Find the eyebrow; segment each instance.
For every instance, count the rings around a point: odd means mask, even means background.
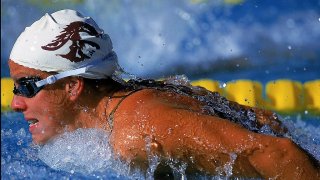
[[[43,74],[39,73],[34,73],[30,74],[30,72],[26,72],[28,71],[24,72],[19,72],[13,76],[10,77],[15,80],[19,79],[23,77],[42,77]]]
[[[22,78],[27,77],[39,77],[35,75],[30,75],[23,73],[19,73],[14,76],[11,76],[11,77],[13,80],[15,82]]]
[[[13,81],[17,82],[16,81],[23,77],[27,77],[25,76],[21,76],[20,78],[19,73],[18,75],[12,76],[10,77],[14,80]]]

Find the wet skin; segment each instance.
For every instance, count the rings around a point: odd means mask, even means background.
[[[46,142],[51,138],[64,131],[64,128],[71,122],[68,122],[68,107],[70,107],[70,103],[66,101],[66,98],[64,93],[64,88],[60,87],[49,86],[40,91],[36,96],[32,98],[28,98],[20,96],[14,95],[11,105],[12,109],[23,113],[26,120],[29,121],[36,120],[39,122],[30,126],[29,129],[32,135],[33,141],[39,144],[42,144]],[[44,79],[49,74],[29,68],[25,68],[9,61],[10,71],[11,75],[17,87],[16,81],[20,78],[25,77],[38,76]],[[61,107],[67,107],[62,109]],[[70,129],[74,129],[72,126]]]
[[[116,151],[128,161],[133,161],[147,163],[147,153],[156,154],[163,157],[173,157],[188,163],[190,171],[200,169],[215,175],[216,168],[223,166],[232,160],[230,154],[236,154],[237,158],[233,170],[233,176],[256,177],[269,177],[307,179],[310,177],[316,178],[319,174],[319,169],[313,166],[306,154],[302,151],[290,140],[286,138],[279,138],[271,136],[254,133],[245,129],[239,125],[218,117],[209,116],[198,113],[200,109],[199,103],[194,100],[174,94],[158,92],[157,90],[144,90],[136,93],[127,98],[123,104],[119,107],[115,117],[114,127],[111,140]],[[146,152],[145,148],[147,139],[151,139],[151,152]]]
[[[33,142],[37,144],[44,144],[53,137],[66,131],[71,131],[80,128],[84,128],[95,127],[102,128],[103,126],[98,119],[97,115],[89,110],[85,112],[83,108],[79,106],[79,101],[78,97],[80,94],[78,91],[83,89],[71,89],[76,80],[72,78],[65,78],[52,85],[48,85],[35,96],[31,98],[15,95],[14,95],[11,106],[14,111],[22,112],[26,120],[30,122],[37,119],[37,123],[29,126],[29,129],[32,135]],[[19,65],[10,60],[8,62],[10,70],[10,74],[15,83],[16,86],[20,86],[16,82],[19,78],[26,77],[32,77],[37,76],[43,78],[43,79],[52,74]],[[90,105],[90,102],[85,101],[84,103]],[[94,98],[90,99],[94,101]]]
[[[128,93],[123,91],[113,92],[91,92],[86,89],[82,78],[67,78],[41,90],[34,98],[27,98],[15,95],[12,104],[12,108],[23,113],[26,119],[35,119],[39,121],[35,128],[31,131],[34,142],[41,144],[45,143],[50,139],[66,130],[73,130],[79,128],[102,128],[111,134],[110,141],[115,153],[123,160],[144,169],[148,166],[148,154],[157,155],[166,159],[170,157],[188,163],[187,172],[201,171],[215,175],[218,168],[234,161],[233,176],[290,179],[319,179],[319,169],[313,165],[308,157],[298,146],[288,139],[254,133],[230,121],[201,113],[201,104],[194,99],[180,95],[151,89],[147,89],[136,92],[123,100],[115,113],[112,132],[107,120],[108,116],[118,103],[121,96]],[[21,66],[9,61],[11,77],[15,80],[27,76],[38,76],[45,78],[50,74]],[[272,119],[260,113],[262,123],[269,123]],[[146,145],[150,145],[150,152],[146,151]]]

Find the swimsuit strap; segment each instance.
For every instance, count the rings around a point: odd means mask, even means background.
[[[110,127],[112,133],[113,126],[114,116],[114,115],[116,111],[125,98],[126,98],[136,92],[141,90],[143,89],[136,89],[125,95],[123,97],[121,96],[122,98],[111,112],[110,115],[109,114],[107,121],[108,119],[108,123]],[[116,97],[120,97],[118,96],[113,96]]]

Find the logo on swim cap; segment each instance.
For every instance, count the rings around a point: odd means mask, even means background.
[[[72,43],[69,47],[70,51],[66,54],[55,54],[57,55],[70,60],[72,62],[80,62],[86,59],[88,59],[92,57],[93,53],[98,49],[100,49],[100,46],[96,43],[91,41],[85,40],[82,39],[80,33],[84,32],[85,33],[90,34],[88,35],[97,37],[101,36],[101,34],[97,32],[95,28],[88,24],[80,21],[76,21],[71,23],[64,28],[65,29],[59,33],[61,34],[55,37],[57,38],[50,43],[44,46],[41,46],[42,49],[50,51],[54,51],[59,49],[63,46],[70,40]]]

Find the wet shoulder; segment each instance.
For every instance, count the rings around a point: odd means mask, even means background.
[[[174,92],[157,90],[158,89],[143,89],[132,93],[126,97],[120,105],[119,108],[120,111],[129,111],[142,112],[146,111],[150,112],[151,111],[155,111],[155,108],[183,109],[195,111],[199,111],[201,107],[201,106],[200,102],[190,97],[178,94]]]

